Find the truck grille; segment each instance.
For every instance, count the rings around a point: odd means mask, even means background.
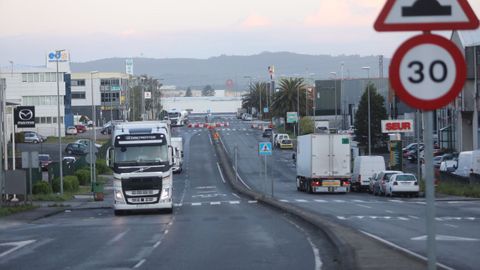
[[[157,203],[160,197],[162,188],[162,179],[158,177],[143,177],[139,178],[123,179],[122,182],[122,187],[124,195],[128,204],[140,204]],[[138,197],[141,196],[141,198]]]

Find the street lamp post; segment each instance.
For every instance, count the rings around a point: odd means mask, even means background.
[[[90,72],[91,85],[91,89],[92,111],[92,122],[93,120],[92,129],[92,135],[93,137],[90,143],[90,169],[91,173],[90,173],[92,185],[92,192],[94,186],[96,182],[96,165],[94,161],[94,154],[96,139],[96,108],[94,100],[94,93],[93,74],[97,74],[99,72],[97,71],[92,71],[93,72]]]
[[[301,135],[300,134],[300,128],[299,123],[300,117],[300,113],[299,109],[300,107],[299,103],[300,103],[299,93],[300,87],[297,87],[297,136]]]
[[[330,72],[330,74],[334,76],[334,97],[335,95],[334,101],[335,105],[334,103],[335,115],[335,127],[336,129],[338,125],[337,124],[337,89],[336,85],[337,77],[337,73],[335,72]]]
[[[362,67],[363,70],[367,70],[367,78],[368,76],[367,88],[368,114],[368,152],[370,156],[371,154],[371,118],[370,91],[370,67],[368,66],[364,67]]]
[[[61,56],[61,53],[66,50],[58,50],[55,52],[56,64],[56,72],[57,94],[57,124],[58,132],[59,154],[59,163],[60,185],[60,192],[63,196],[64,189],[63,191],[63,166],[62,147],[61,120],[60,99],[59,75],[59,69],[58,62]]]

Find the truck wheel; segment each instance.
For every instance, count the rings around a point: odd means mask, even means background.
[[[125,213],[121,210],[114,210],[114,215],[116,216],[120,216],[124,214]]]
[[[173,212],[173,205],[171,208],[167,208],[165,211],[165,213],[170,214],[174,213]]]
[[[311,185],[311,183],[309,180],[307,183],[308,187],[307,185],[308,191],[308,193],[313,194],[313,189]]]

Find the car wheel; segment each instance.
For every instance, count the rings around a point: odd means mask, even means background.
[[[34,140],[33,143],[36,144],[38,143],[38,140]]]

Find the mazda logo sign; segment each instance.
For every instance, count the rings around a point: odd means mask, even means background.
[[[25,121],[27,121],[32,120],[33,116],[34,115],[32,110],[28,109],[23,109],[21,110],[20,110],[18,115],[20,120]]]

